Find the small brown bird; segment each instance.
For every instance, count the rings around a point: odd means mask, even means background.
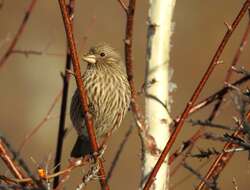
[[[124,65],[120,55],[111,47],[107,43],[102,43],[90,48],[89,52],[82,59],[88,63],[87,68],[83,76],[83,81],[88,97],[88,104],[89,112],[92,117],[97,140],[110,134],[119,127],[128,109],[130,103],[131,93]],[[72,98],[70,112],[70,116],[74,127],[78,133],[78,138],[71,153],[71,156],[77,158],[92,153],[91,147],[85,123],[84,115],[82,111],[79,92],[76,90]]]

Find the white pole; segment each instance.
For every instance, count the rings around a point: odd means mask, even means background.
[[[169,109],[169,75],[168,71],[169,65],[170,48],[171,46],[170,39],[172,32],[172,17],[175,4],[175,0],[149,0],[148,25],[149,23],[148,30],[147,57],[146,83],[150,83],[153,79],[155,82],[146,89],[145,108],[145,112],[147,124],[149,127],[148,132],[154,139],[158,149],[162,151],[170,135],[169,126],[171,119],[166,108],[167,106]],[[169,186],[169,168],[167,162],[168,156],[165,163],[161,167],[152,186],[152,190],[167,190]],[[147,177],[151,172],[159,157],[159,155],[152,155],[147,149],[144,156],[143,177]],[[161,104],[165,104],[165,107]]]

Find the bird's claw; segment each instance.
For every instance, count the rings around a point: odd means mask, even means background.
[[[108,146],[104,144],[99,148],[98,152],[94,152],[93,154],[94,158],[101,159],[103,161],[105,161],[103,156],[105,151],[107,147]]]

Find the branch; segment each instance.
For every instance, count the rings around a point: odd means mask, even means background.
[[[184,141],[180,147],[172,154],[169,158],[168,164],[171,165],[176,158],[178,157],[186,150],[191,146],[192,147],[197,140],[202,136],[202,131],[200,130],[198,130],[191,138],[186,141]]]
[[[189,114],[193,114],[193,113],[198,111],[206,106],[207,106],[214,102],[215,101],[221,99],[219,98],[227,94],[227,93],[232,89],[227,86],[224,87],[218,91],[201,101],[194,105],[191,109],[189,113]],[[232,85],[236,86],[241,84],[249,80],[250,79],[250,75],[246,75],[233,83]],[[175,122],[177,122],[181,119],[178,116],[176,120],[175,118]]]
[[[128,13],[128,9],[127,5],[122,1],[124,0],[118,0],[118,1],[123,9],[126,13],[127,15]]]
[[[50,175],[39,176],[41,180],[46,180],[46,181],[54,178],[58,176],[69,175],[72,170],[78,167],[83,166],[87,163],[89,162],[89,158],[85,158],[87,157],[84,158],[79,160],[79,159],[74,161],[70,161],[68,166],[64,169],[56,173],[48,174]],[[32,183],[34,181],[33,179],[28,177],[29,178],[24,178],[20,179],[16,178],[9,178],[2,175],[0,175],[0,179],[7,179],[5,180],[10,181],[19,184],[28,183]]]
[[[206,180],[208,180],[213,177],[218,176],[220,172],[224,169],[226,165],[230,160],[234,153],[235,152],[227,152],[226,150],[234,148],[237,148],[239,145],[232,142],[228,142],[224,145],[223,152],[220,154],[219,154],[209,169],[207,173],[204,178]],[[239,130],[238,130],[232,134],[232,137],[241,137],[244,133],[241,129],[240,127]],[[198,190],[202,190],[203,189],[205,185],[203,181],[201,181],[199,185],[195,188]],[[246,116],[246,119],[249,123],[250,119],[250,111],[249,111]]]
[[[18,149],[18,153],[20,154],[20,153],[24,147],[25,145],[36,132],[51,118],[51,114],[53,110],[56,105],[56,104],[59,100],[62,94],[62,90],[60,90],[60,91],[53,100],[53,101],[48,111],[45,116],[37,125],[37,126],[34,127],[30,133],[26,135],[24,139],[21,143]]]
[[[0,138],[3,143],[11,154],[11,156],[13,159],[13,161],[16,161],[22,168],[27,174],[27,175],[32,176],[32,174],[28,166],[23,159],[19,157],[17,152],[15,151],[11,145],[4,136],[0,134]]]
[[[70,74],[66,71],[71,70],[71,56],[68,45],[67,46],[67,51],[65,67],[65,71],[63,77],[63,91],[62,95],[61,108],[59,124],[58,132],[57,143],[56,154],[54,164],[55,169],[54,171],[55,173],[59,171],[60,171],[61,165],[60,165],[63,147],[63,143],[66,130],[65,128],[65,124],[67,105],[67,101],[69,85],[70,76]],[[72,17],[71,24],[73,23],[74,13],[75,4],[75,0],[70,0],[68,6],[67,4],[68,11],[68,15],[69,15],[71,19]],[[59,177],[55,177],[53,184],[53,188],[55,188],[58,186],[59,182]]]
[[[183,163],[183,167],[189,171],[204,183],[204,185],[207,185],[205,186],[210,188],[209,189],[215,190],[219,190],[217,186],[216,180],[215,180],[216,178],[211,181],[211,182],[203,177],[201,177],[203,176],[191,167],[185,163]]]
[[[17,178],[21,180],[25,178],[25,176],[22,172],[20,168],[13,162],[9,154],[9,153],[5,147],[4,143],[3,142],[1,138],[0,141],[0,156],[3,161],[12,174]]]
[[[215,128],[227,130],[234,131],[237,129],[235,128],[233,128],[229,126],[227,126],[220,124],[212,123],[211,121],[207,120],[204,121],[200,120],[190,120],[189,122],[193,125],[191,126],[201,125],[199,126],[204,126],[204,127],[206,126],[211,128]]]
[[[98,152],[98,147],[93,127],[93,121],[92,121],[90,113],[88,113],[87,93],[85,89],[84,88],[80,70],[80,66],[75,42],[72,30],[71,22],[67,11],[67,7],[65,1],[66,0],[58,0],[60,7],[64,23],[66,33],[70,50],[70,51],[72,58],[73,67],[76,79],[77,86],[78,90],[79,90],[81,103],[83,111],[85,117],[85,121],[87,129],[88,134],[93,152]],[[97,154],[94,154],[95,159],[100,165],[99,175],[100,177],[100,181],[102,188],[108,190],[109,188],[106,182],[105,177],[105,173],[103,165],[102,160],[101,160],[97,158]]]
[[[175,123],[175,128],[173,132],[170,137],[170,138],[163,151],[154,168],[148,179],[148,180],[144,188],[144,190],[149,190],[149,189],[153,182],[155,177],[157,174],[168,153],[175,141],[177,137],[183,126],[185,120],[188,116],[191,109],[195,103],[203,89],[205,85],[215,68],[218,63],[220,55],[221,55],[225,47],[231,36],[246,12],[247,12],[250,4],[250,0],[246,0],[242,8],[237,16],[234,21],[232,25],[227,31],[215,54],[211,61],[209,66],[207,70],[203,76],[199,84],[195,90],[191,98],[188,102],[187,105],[182,114],[179,121]]]
[[[15,36],[6,52],[4,54],[0,61],[0,68],[2,67],[8,58],[11,54],[15,47],[20,37],[23,32],[28,20],[33,9],[37,1],[36,0],[32,0],[29,5],[26,11],[25,15],[21,24]]]
[[[107,182],[109,181],[112,176],[112,174],[120,157],[123,150],[127,142],[129,137],[131,134],[133,129],[133,125],[131,125],[125,135],[121,143],[120,143],[118,151],[116,151],[116,154],[113,160],[112,160],[110,168],[107,175]]]
[[[132,97],[131,100],[132,113],[133,112],[137,122],[137,124],[142,131],[145,130],[145,124],[144,117],[137,102],[138,96],[137,97],[137,92],[134,81],[133,70],[133,59],[132,57],[133,31],[134,16],[135,10],[136,0],[130,0],[129,3],[127,14],[126,32],[125,37],[125,56],[126,68],[128,79],[130,85]]]
[[[224,96],[225,95],[229,92],[230,88],[227,86],[225,87],[224,87],[220,90],[216,92],[207,98],[206,98],[198,103],[191,109],[190,114],[194,113],[199,110],[209,105],[214,102],[214,101],[219,99],[220,96]],[[191,138],[185,141],[182,144],[170,157],[169,160],[169,164],[173,164],[171,163],[176,160],[176,158],[180,156],[192,143],[188,143],[194,141],[191,139],[194,139],[199,138],[202,133],[204,132],[202,128],[201,128],[197,130]],[[233,84],[235,85],[239,85],[249,80],[250,78],[250,76],[245,76],[240,79],[234,82]],[[177,117],[177,119],[175,119],[175,122],[179,120],[180,117]]]

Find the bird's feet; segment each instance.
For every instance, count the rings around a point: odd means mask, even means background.
[[[105,151],[107,147],[107,145],[106,144],[102,144],[102,147],[101,145],[98,151],[99,152],[95,152],[92,154],[94,158],[101,159],[103,161],[105,161],[103,156]]]

